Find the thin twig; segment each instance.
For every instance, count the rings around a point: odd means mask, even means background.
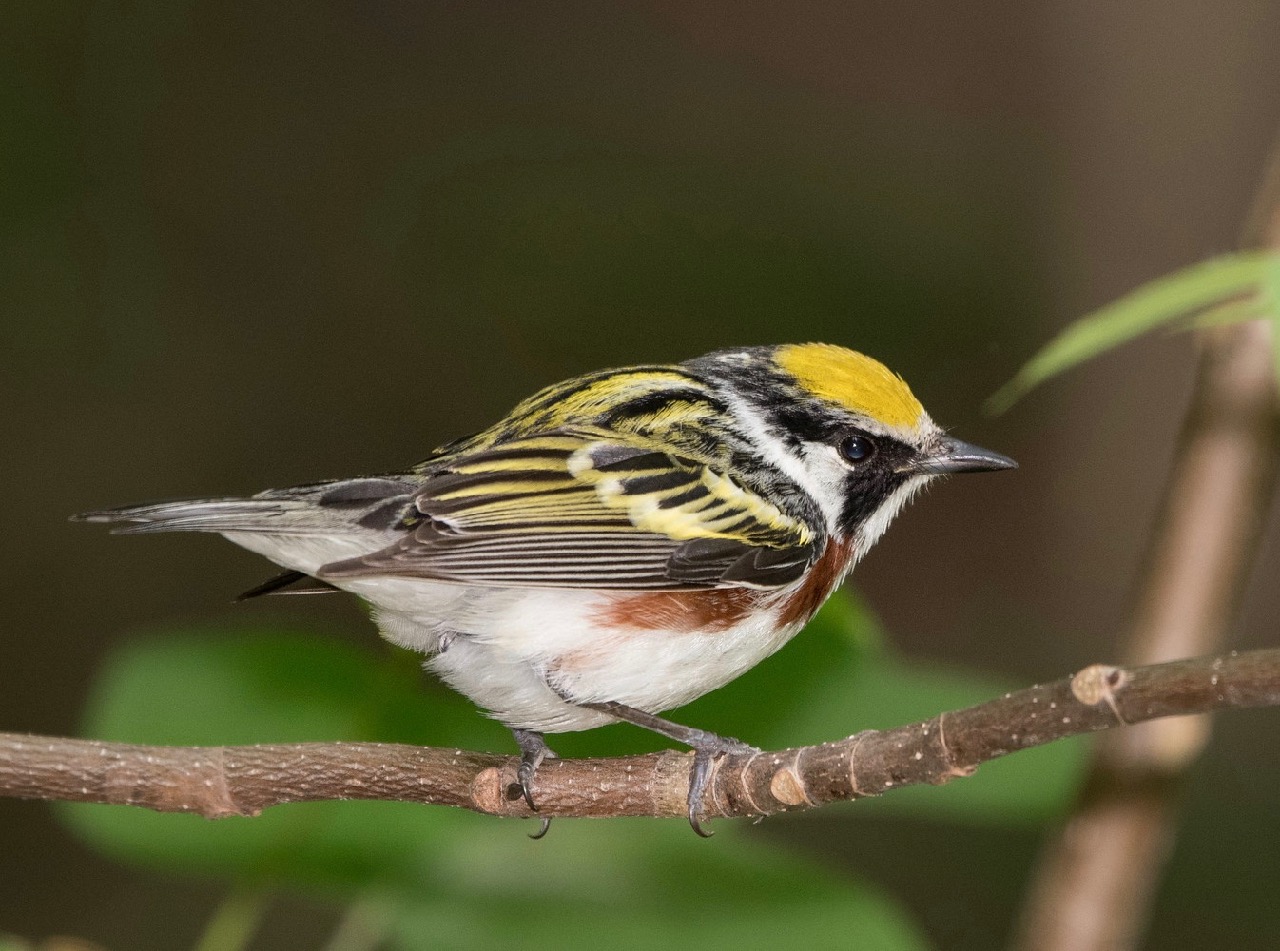
[[[1191,403],[1160,511],[1121,658],[1127,664],[1145,664],[1221,650],[1250,571],[1275,485],[1278,413],[1270,323],[1258,321],[1203,331],[1202,359]],[[1172,841],[1183,777],[1208,740],[1210,725],[1207,716],[1158,723],[1104,737],[1098,745],[1078,804],[1059,834],[1048,844],[1032,883],[1014,946],[1021,951],[1126,951],[1136,946],[1145,927],[1152,897]],[[1280,249],[1280,149],[1276,148],[1246,229],[1244,246]]]
[[[756,816],[876,795],[909,785],[941,784],[973,773],[982,762],[1069,736],[1170,716],[1227,708],[1280,706],[1280,648],[1132,668],[1094,665],[1072,676],[899,728],[861,733],[837,742],[771,752],[729,755],[719,762],[706,796],[706,817]],[[264,808],[282,803],[342,799],[382,799],[455,806],[493,815],[530,818],[533,814],[514,789],[516,758],[483,753],[374,743],[325,743],[228,747],[159,747],[0,733],[0,794],[22,798],[137,805],[160,811],[193,813],[212,818],[258,815]],[[626,758],[550,760],[539,771],[534,791],[542,817],[685,816],[691,754],[670,751]]]

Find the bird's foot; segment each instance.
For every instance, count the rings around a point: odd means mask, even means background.
[[[513,801],[522,797],[531,810],[537,813],[538,809],[533,797],[532,786],[537,770],[546,758],[556,758],[554,751],[546,744],[543,734],[539,732],[519,729],[512,729],[513,733],[521,751],[521,759],[517,771],[517,781],[507,788],[507,799]],[[529,837],[535,840],[541,839],[549,829],[552,820],[547,817],[540,817],[540,830]]]
[[[582,702],[577,705],[607,713],[618,719],[660,734],[692,748],[695,754],[690,776],[688,799],[688,819],[694,832],[704,838],[712,834],[703,830],[700,823],[703,795],[712,775],[714,763],[725,755],[759,753],[759,749],[734,738],[721,736],[711,732],[678,724],[642,710],[617,702]]]
[[[687,805],[688,820],[693,831],[701,837],[707,838],[714,834],[703,829],[700,822],[703,797],[712,775],[714,763],[725,755],[759,753],[759,749],[730,737],[724,737],[704,731],[696,731],[702,735],[695,740],[691,737],[689,741],[694,750],[694,762],[691,770]]]

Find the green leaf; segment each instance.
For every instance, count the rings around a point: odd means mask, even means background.
[[[811,861],[749,838],[728,824],[719,822],[713,842],[698,841],[683,822],[660,823],[644,820],[558,822],[546,839],[532,843],[513,836],[507,823],[477,826],[452,854],[438,858],[415,889],[395,896],[394,946],[401,951],[511,947],[549,949],[618,945],[630,949],[692,947],[777,948],[780,944],[815,947],[853,946],[889,951],[926,948],[928,944],[903,911],[880,892]]]
[[[373,885],[401,882],[419,867],[423,856],[455,832],[449,827],[460,818],[451,811],[408,803],[370,802],[323,802],[274,807],[255,818],[233,818],[211,821],[194,816],[153,812],[132,807],[59,804],[57,812],[70,829],[100,852],[126,864],[170,873],[205,875],[234,881],[307,887],[343,897]]]
[[[1074,322],[1023,366],[1011,380],[986,402],[991,413],[1003,412],[1035,386],[1073,366],[1130,340],[1158,326],[1178,319],[1230,297],[1253,295],[1276,264],[1276,256],[1269,252],[1242,252],[1201,263],[1148,283],[1118,300]]]
[[[1257,294],[1242,298],[1234,298],[1212,306],[1192,316],[1169,327],[1171,333],[1225,326],[1256,319],[1265,315],[1264,305]]]
[[[315,633],[252,629],[224,630],[207,629],[143,636],[122,646],[105,662],[88,700],[82,727],[86,736],[123,742],[192,745],[219,745],[348,740],[374,740],[438,745],[479,744],[478,748],[502,749],[509,743],[507,731],[475,714],[473,706],[420,671],[420,655],[383,648],[370,631],[370,649],[359,649]]]
[[[1280,384],[1280,254],[1273,254],[1268,258],[1264,271],[1259,297],[1263,316],[1269,318],[1272,324],[1273,361],[1276,369],[1278,384]]]
[[[939,786],[912,786],[892,791],[881,798],[834,807],[852,815],[883,814],[911,815],[972,824],[1036,824],[1063,814],[1075,796],[1086,765],[1089,742],[1087,737],[1076,737],[1009,755],[982,765],[974,775]],[[905,724],[997,698],[1018,685],[934,665],[911,663],[892,658],[870,670],[857,683],[857,693],[845,715],[869,717],[874,728]]]
[[[506,730],[477,714],[467,701],[431,683],[399,654],[356,650],[332,639],[289,633],[258,631],[233,634],[183,633],[141,639],[117,651],[100,674],[89,705],[83,733],[101,739],[152,744],[223,745],[274,742],[365,740],[506,749],[512,745]],[[453,811],[406,803],[332,802],[274,807],[258,817],[209,821],[193,816],[155,813],[131,807],[63,805],[59,813],[75,831],[106,854],[139,866],[349,890],[400,877],[419,862],[422,850],[456,833],[458,816]]]

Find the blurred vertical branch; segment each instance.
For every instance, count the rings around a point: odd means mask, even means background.
[[[1122,653],[1123,664],[1146,664],[1214,652],[1224,643],[1253,563],[1276,479],[1278,412],[1271,323],[1256,321],[1204,331],[1198,377],[1153,534]],[[1144,931],[1156,885],[1172,845],[1184,776],[1209,739],[1210,717],[1203,715],[1147,723],[1100,737],[1089,774],[1073,814],[1041,857],[1014,941],[1016,951],[1119,951],[1136,947]],[[1280,146],[1277,142],[1243,234],[1243,247],[1280,249]]]

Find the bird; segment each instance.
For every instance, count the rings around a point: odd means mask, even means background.
[[[700,836],[703,797],[717,760],[729,753],[759,752],[740,740],[666,720],[662,715],[726,684],[771,655],[794,637],[885,531],[897,513],[930,481],[951,474],[1014,469],[1013,459],[957,439],[936,425],[901,377],[870,356],[830,343],[737,346],[674,364],[639,365],[588,373],[541,389],[488,429],[444,445],[404,471],[267,490],[249,497],[194,499],[95,511],[72,517],[131,534],[179,531],[214,532],[286,569],[243,597],[298,591],[347,591],[366,600],[385,639],[428,656],[424,666],[512,731],[521,755],[509,798],[523,798],[535,813],[537,768],[554,754],[545,736],[626,721],[693,749],[686,817]]]

